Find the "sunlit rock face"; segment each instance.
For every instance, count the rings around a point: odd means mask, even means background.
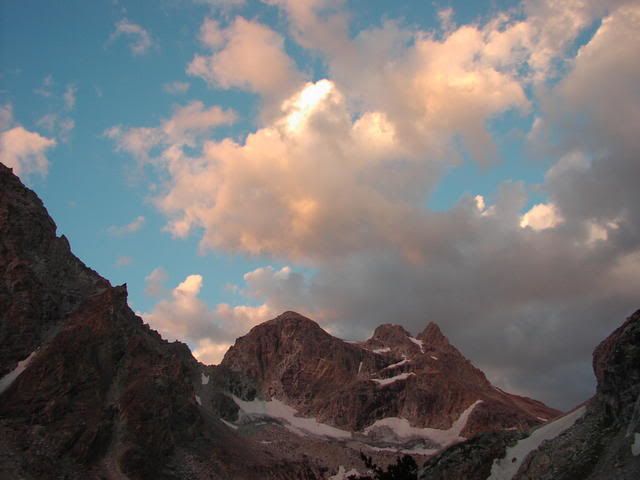
[[[221,365],[254,381],[259,395],[265,399],[277,399],[296,407],[301,413],[346,430],[357,432],[372,426],[376,421],[388,418],[405,419],[413,427],[447,430],[472,404],[476,403],[460,433],[466,437],[484,431],[511,429],[523,430],[554,417],[560,413],[536,401],[512,395],[493,387],[482,372],[473,366],[444,336],[437,325],[431,323],[416,338],[399,325],[384,324],[377,328],[370,339],[361,343],[348,343],[331,336],[313,321],[294,312],[286,312],[278,317],[255,327],[245,336],[238,339],[225,356]]]

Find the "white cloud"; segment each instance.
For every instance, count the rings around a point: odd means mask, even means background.
[[[175,82],[165,83],[163,86],[163,90],[168,93],[174,95],[183,94],[187,92],[191,85],[187,82],[173,81]]]
[[[521,217],[520,224],[520,228],[527,228],[528,227],[536,231],[554,228],[564,222],[563,218],[557,207],[553,204],[536,204],[527,212]]]
[[[34,173],[44,175],[47,173],[49,165],[48,159],[45,155],[46,151],[56,145],[56,141],[52,139],[45,137],[35,132],[28,131],[23,127],[18,125],[0,133],[0,162],[13,169],[16,175],[21,176]]]
[[[246,4],[246,0],[194,0],[195,3],[200,4],[211,6],[211,7],[227,11],[231,9],[241,7]]]
[[[171,155],[171,146],[178,147],[184,145],[192,145],[196,138],[206,135],[219,126],[232,124],[236,118],[236,114],[231,110],[225,110],[217,106],[206,108],[202,102],[194,101],[184,106],[176,108],[172,116],[168,119],[163,121],[159,127],[148,127],[126,128],[122,126],[115,126],[108,129],[104,132],[105,136],[115,141],[118,149],[129,153],[143,162],[150,160],[151,150],[159,146],[169,147],[166,155]]]
[[[150,34],[146,29],[139,25],[130,21],[125,18],[116,23],[114,32],[109,36],[109,42],[112,42],[123,36],[130,38],[129,49],[134,56],[139,56],[148,53],[154,44],[153,40]]]
[[[136,232],[140,230],[143,226],[145,222],[145,216],[140,215],[127,224],[120,226],[110,226],[107,230],[110,235],[117,236],[121,236],[131,234]]]
[[[129,256],[119,256],[116,260],[116,266],[119,268],[131,265],[133,262],[133,258]]]
[[[45,76],[42,82],[41,86],[35,89],[35,93],[43,97],[50,97],[52,94],[52,88],[54,83],[53,78],[51,74]]]
[[[145,294],[152,297],[159,297],[164,296],[167,292],[165,287],[165,283],[168,279],[168,274],[162,267],[158,267],[145,277]]]
[[[274,316],[269,307],[265,305],[255,306],[232,306],[225,304],[220,304],[210,309],[199,297],[203,282],[202,275],[189,275],[171,292],[169,298],[157,302],[152,311],[140,314],[152,327],[158,330],[165,339],[186,341],[192,348],[197,359],[207,363],[218,363],[229,345],[239,336],[243,334],[251,327]]]
[[[53,134],[57,137],[64,143],[68,142],[75,127],[75,121],[71,118],[60,115],[56,113],[48,113],[37,120],[36,125]]]
[[[213,51],[210,55],[196,55],[187,68],[187,73],[202,78],[212,85],[223,88],[238,88],[253,91],[271,99],[280,99],[302,81],[302,76],[297,70],[295,64],[285,51],[283,37],[263,24],[238,16],[229,27],[221,28],[215,20],[206,19],[202,26],[200,36],[202,44]]]
[[[65,109],[68,111],[72,110],[75,106],[76,102],[77,87],[74,85],[68,85],[63,95]]]
[[[585,399],[592,387],[589,362],[592,349],[638,302],[631,286],[640,282],[637,256],[640,249],[637,177],[639,72],[635,63],[637,7],[608,3],[608,14],[594,2],[526,2],[522,11],[498,15],[484,23],[457,26],[448,14],[441,32],[414,31],[392,22],[354,33],[339,1],[273,1],[285,7],[294,40],[326,61],[328,79],[294,85],[261,120],[257,129],[243,138],[213,139],[207,130],[167,132],[167,122],[141,129],[120,128],[114,135],[120,148],[150,158],[164,182],[154,193],[154,202],[168,218],[168,228],[178,237],[202,231],[201,247],[272,256],[281,261],[300,261],[313,270],[305,276],[287,268],[264,267],[248,273],[237,290],[256,302],[257,306],[199,306],[198,294],[173,294],[153,309],[162,326],[206,355],[215,356],[256,321],[289,309],[303,309],[337,334],[363,338],[375,324],[398,320],[414,331],[424,328],[426,317],[438,322],[465,353],[494,377],[524,392],[564,406]],[[485,164],[495,156],[489,122],[509,111],[526,114],[539,105],[530,140],[557,142],[546,149],[558,158],[538,187],[547,198],[526,212],[528,186],[508,181],[486,196],[465,196],[446,212],[433,212],[424,205],[443,174],[466,154]],[[236,21],[225,27],[207,21],[200,38],[213,53],[203,57],[201,73],[216,85],[257,91],[254,65],[215,71],[216,54],[233,52]],[[577,35],[601,15],[607,15],[596,33],[574,58],[569,58]],[[187,326],[174,324],[188,304],[199,314]],[[569,371],[577,381],[570,386],[561,380]]]
[[[9,103],[10,104],[0,105],[0,131],[3,131],[9,128],[13,123],[13,106]]]

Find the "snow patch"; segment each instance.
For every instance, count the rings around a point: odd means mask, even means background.
[[[0,394],[1,394],[10,387],[13,382],[24,372],[31,362],[35,356],[37,350],[36,350],[23,360],[19,362],[14,370],[3,376],[0,380]]]
[[[201,373],[201,381],[202,385],[207,385],[209,382],[209,376],[203,373]]]
[[[547,422],[548,420],[548,418],[540,417],[535,417],[539,420],[543,422]]]
[[[340,465],[337,473],[329,478],[329,480],[346,480],[351,476],[357,476],[360,474],[359,473],[356,469],[352,469],[348,471],[346,471],[344,466]]]
[[[436,356],[432,355],[430,356],[433,360],[437,360],[436,361],[440,359]]]
[[[477,400],[461,413],[459,417],[448,430],[443,430],[432,428],[426,428],[412,427],[407,419],[396,417],[389,417],[378,420],[364,430],[367,435],[371,432],[382,427],[386,427],[392,431],[398,439],[421,438],[425,438],[440,445],[442,448],[465,439],[459,435],[464,429],[470,415],[476,406],[482,402],[482,400]]]
[[[410,362],[409,361],[403,354],[403,360],[399,362],[392,364],[384,368],[383,370],[393,369],[400,366]]]
[[[239,427],[238,426],[231,423],[221,418],[219,419],[228,427],[234,430],[238,430]]]
[[[275,418],[286,422],[285,427],[291,431],[299,435],[309,434],[339,439],[351,438],[351,433],[319,422],[314,418],[297,417],[297,411],[293,408],[276,399],[269,401],[258,400],[248,401],[244,401],[234,396],[232,398],[246,416],[253,417],[266,417]]]
[[[389,347],[383,347],[385,348],[374,349],[373,352],[376,353],[386,353],[391,351],[391,348]]]
[[[424,348],[423,341],[415,338],[413,337],[409,337],[409,340],[420,347],[422,353],[424,353]]]
[[[535,450],[541,445],[543,441],[553,439],[557,437],[572,426],[584,413],[587,408],[583,406],[570,413],[539,428],[533,431],[530,436],[520,441],[512,447],[508,448],[504,458],[494,460],[491,471],[491,476],[486,480],[508,480],[512,479],[529,453]]]
[[[359,364],[358,370],[358,374],[360,373],[363,365],[363,364],[362,360]]]
[[[634,436],[634,442],[631,447],[632,455],[636,456],[640,455],[640,433],[635,433]]]
[[[400,381],[405,380],[409,377],[413,375],[416,375],[412,372],[408,373],[403,373],[390,378],[382,379],[371,379],[372,381],[377,383],[381,386],[385,386],[393,383],[397,381]]]
[[[202,404],[200,397],[197,395],[195,395],[195,399],[197,404],[201,406]]]

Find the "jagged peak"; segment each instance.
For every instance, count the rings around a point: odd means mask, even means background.
[[[448,338],[443,334],[438,324],[434,322],[429,322],[425,329],[416,337],[423,342],[428,345],[444,345],[449,344]]]
[[[315,321],[297,312],[293,311],[286,311],[272,319],[266,323],[280,323],[291,322],[306,323],[315,325],[319,325]]]
[[[276,327],[279,329],[291,329],[307,331],[324,331],[317,322],[295,311],[286,311],[270,320],[266,321],[254,327],[251,331],[259,332],[265,328]]]
[[[411,335],[405,328],[397,324],[382,324],[375,329],[372,336],[369,341],[377,341],[384,344],[403,342]]]

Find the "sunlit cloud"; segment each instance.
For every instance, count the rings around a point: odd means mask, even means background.
[[[46,175],[49,168],[49,162],[46,156],[45,152],[56,145],[56,140],[45,137],[36,132],[29,131],[19,124],[14,124],[12,106],[8,104],[0,107],[0,162],[13,169],[14,173],[19,176],[33,174]]]
[[[118,21],[115,25],[115,29],[109,38],[108,42],[111,43],[122,37],[125,37],[129,39],[129,49],[134,56],[144,55],[150,51],[154,44],[153,40],[149,32],[144,28],[138,24],[132,22],[125,18]]]
[[[144,225],[146,220],[144,216],[140,215],[127,224],[119,226],[114,225],[107,228],[107,230],[110,235],[117,236],[121,236],[131,234],[136,232],[140,230]]]

